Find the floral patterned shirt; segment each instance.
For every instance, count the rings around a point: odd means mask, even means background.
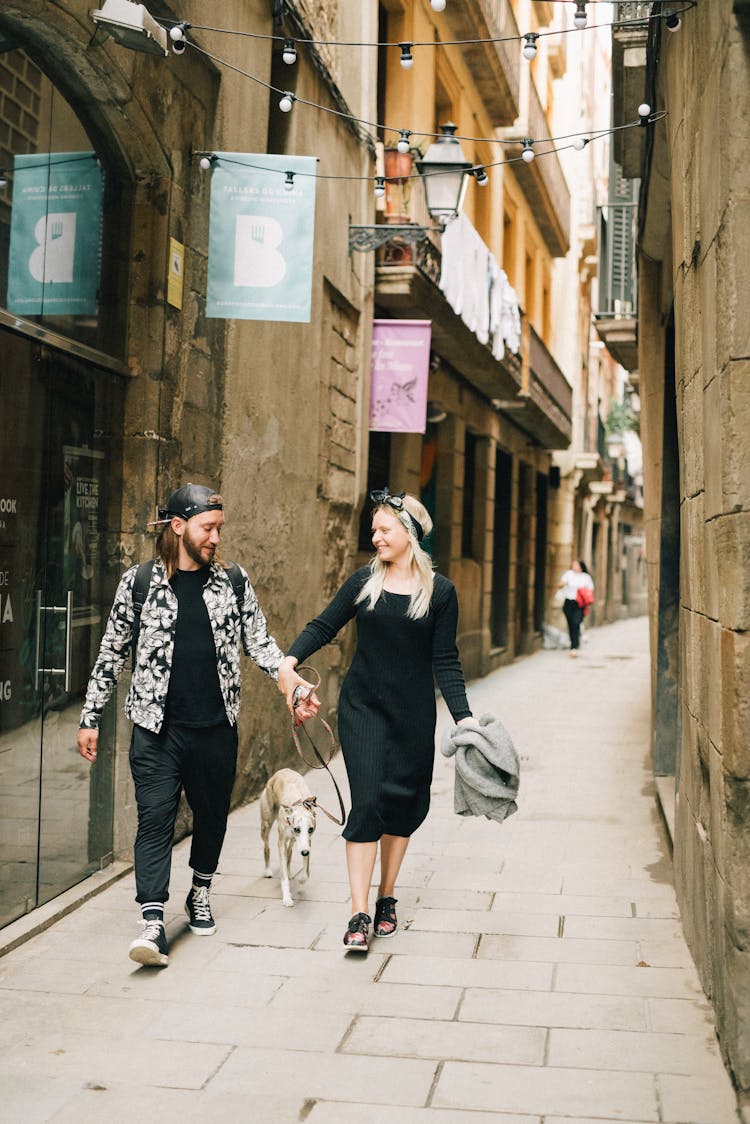
[[[265,618],[246,572],[240,567],[245,583],[241,614],[230,578],[221,566],[213,562],[203,592],[216,647],[219,683],[228,721],[236,724],[240,706],[240,648],[271,678],[276,679],[283,654],[268,631]],[[139,636],[130,689],[125,704],[125,714],[133,722],[157,734],[163,723],[173,655],[178,603],[160,559],[154,562],[150,585],[142,610]],[[134,566],[124,573],[118,587],[95,665],[91,673],[80,721],[81,728],[98,728],[102,712],[130,652],[134,623],[133,588],[138,567]]]

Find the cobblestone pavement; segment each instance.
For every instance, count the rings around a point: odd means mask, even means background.
[[[175,847],[167,929],[172,944],[168,969],[137,968],[126,955],[137,929],[132,873],[0,959],[0,1121],[25,1122],[213,1121],[430,1124],[560,1124],[564,1121],[713,1124],[737,1121],[735,1098],[719,1054],[712,1020],[681,932],[665,835],[655,803],[648,751],[649,683],[645,618],[593,630],[577,662],[562,651],[542,651],[469,686],[474,712],[492,711],[504,720],[522,755],[520,812],[504,825],[458,817],[452,811],[452,764],[437,754],[432,813],[410,845],[399,890],[399,933],[373,940],[368,956],[345,956],[340,943],[348,916],[343,844],[334,825],[319,815],[309,884],[293,886],[295,908],[281,906],[278,878],[264,881],[257,802],[232,815],[213,897],[219,932],[205,940],[189,934],[181,910],[188,883],[186,842]],[[328,776],[315,772],[310,781],[323,804],[334,807]]]

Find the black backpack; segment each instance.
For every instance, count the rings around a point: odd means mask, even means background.
[[[134,616],[131,644],[131,665],[135,668],[136,654],[140,631],[141,614],[150,586],[155,559],[152,559],[138,566],[132,590],[132,597]],[[235,595],[239,612],[241,617],[245,588],[245,579],[238,564],[231,562],[226,564],[226,571],[232,585]]]

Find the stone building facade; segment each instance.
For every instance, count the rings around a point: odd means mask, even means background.
[[[683,925],[705,989],[714,1004],[721,1046],[740,1090],[750,1092],[750,804],[750,673],[748,635],[750,616],[749,332],[746,305],[750,292],[749,200],[746,155],[750,111],[748,4],[719,0],[686,10],[673,34],[658,17],[622,31],[628,42],[621,52],[622,86],[667,116],[637,134],[637,145],[625,154],[630,176],[641,178],[638,235],[637,365],[641,399],[653,697],[653,762],[660,799],[673,832],[675,875]]]

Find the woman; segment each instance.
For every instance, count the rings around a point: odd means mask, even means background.
[[[371,562],[348,579],[322,614],[309,623],[292,645],[279,670],[279,685],[291,709],[295,689],[294,668],[331,640],[350,619],[357,617],[357,647],[340,692],[338,719],[339,736],[350,785],[352,807],[344,832],[353,913],[343,940],[348,951],[367,951],[371,920],[368,900],[378,846],[380,842],[380,879],[374,918],[375,935],[391,935],[397,928],[395,884],[411,836],[428,814],[433,764],[436,709],[433,672],[455,722],[472,720],[456,645],[458,602],[452,582],[433,571],[431,559],[419,544],[432,528],[432,520],[423,505],[411,495],[391,495],[386,487],[372,494],[372,540],[376,553]]]
[[[579,603],[578,592],[582,587],[593,592],[594,585],[585,563],[581,560],[573,560],[570,569],[563,574],[558,587],[564,590],[563,611],[565,615],[568,627],[570,639],[570,656],[577,659],[580,643],[580,632],[585,610],[583,604]]]

